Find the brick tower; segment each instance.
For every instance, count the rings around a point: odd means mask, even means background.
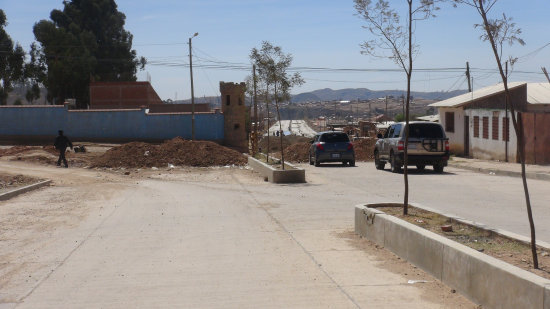
[[[243,82],[238,84],[236,83],[226,83],[221,80],[220,85],[222,107],[222,112],[224,115],[224,144],[229,147],[233,148],[244,153],[248,153],[248,144],[246,132],[246,115],[245,96],[246,84]]]

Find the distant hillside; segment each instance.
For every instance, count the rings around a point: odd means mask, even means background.
[[[323,89],[317,90],[311,92],[303,93],[292,96],[292,102],[297,103],[311,101],[355,100],[359,99],[363,100],[381,98],[387,96],[391,96],[398,97],[405,93],[405,91],[399,90],[389,90],[375,91],[364,88],[353,89],[351,88],[336,90],[327,88]],[[467,90],[455,90],[457,91],[445,92],[412,92],[411,94],[414,98],[432,100],[444,100],[459,95],[464,94]]]

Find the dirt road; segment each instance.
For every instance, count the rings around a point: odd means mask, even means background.
[[[0,308],[336,308],[471,308],[475,306],[430,277],[384,250],[370,245],[353,234],[353,208],[356,198],[330,191],[330,181],[319,176],[311,177],[308,184],[284,186],[267,183],[251,171],[243,168],[210,168],[146,170],[128,175],[77,168],[63,169],[29,163],[0,160],[0,170],[53,180],[55,185],[0,203]],[[428,283],[408,284],[408,280],[424,280]]]

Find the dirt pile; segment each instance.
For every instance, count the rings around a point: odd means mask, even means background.
[[[367,139],[363,139],[355,140],[353,143],[355,151],[356,157],[356,161],[373,161],[374,159],[374,148],[376,143],[376,139],[365,138]]]
[[[274,136],[267,137],[263,137],[259,142],[259,146],[262,153],[267,153],[267,144],[269,138],[269,143],[270,153],[281,152],[280,141],[280,137]],[[306,137],[290,135],[291,136],[283,136],[283,149],[287,149],[286,148],[297,143],[301,143],[310,141],[312,139]]]
[[[298,163],[309,162],[308,154],[309,152],[309,148],[311,144],[308,142],[301,142],[294,144],[287,147],[284,151],[285,160]]]
[[[0,174],[0,190],[5,189],[10,189],[28,185],[35,183],[41,180],[42,179],[38,179],[22,175],[12,175]]]
[[[0,157],[5,156],[10,156],[26,152],[33,150],[40,149],[40,147],[26,146],[14,146],[7,149],[0,149]]]
[[[241,166],[247,164],[247,158],[240,153],[236,151],[209,141],[189,141],[178,137],[158,145],[151,144],[140,142],[133,142],[112,148],[92,161],[91,167],[123,168],[158,167],[165,167],[171,164],[175,166],[186,166],[201,167],[216,166],[237,165]]]

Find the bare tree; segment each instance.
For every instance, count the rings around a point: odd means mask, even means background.
[[[522,45],[526,44],[520,37],[521,31],[512,20],[512,19],[503,14],[501,18],[489,19],[488,15],[498,0],[453,0],[455,5],[460,4],[469,6],[476,10],[483,22],[482,24],[475,24],[475,28],[483,28],[483,33],[481,39],[490,43],[499,71],[504,87],[506,99],[510,104],[512,121],[518,144],[519,155],[521,164],[522,178],[530,229],[531,239],[531,248],[534,268],[538,270],[538,259],[537,254],[535,229],[526,177],[525,164],[525,148],[523,132],[523,128],[516,116],[516,103],[510,99],[510,94],[508,86],[508,77],[503,68],[503,63],[506,62],[503,58],[503,48],[505,44],[512,45],[515,43]],[[518,58],[511,58],[506,59],[513,65]]]
[[[260,50],[253,48],[249,57],[258,69],[258,79],[264,82],[266,86],[266,94],[272,98],[275,102],[279,124],[282,168],[284,171],[284,160],[283,137],[283,133],[279,108],[279,102],[290,101],[290,89],[295,86],[305,83],[298,72],[290,75],[286,72],[291,64],[293,59],[292,55],[283,53],[281,47],[272,45],[270,42],[264,41]],[[269,93],[269,86],[273,86],[273,93]],[[269,133],[268,135],[268,148],[269,146]],[[268,113],[269,116],[269,108]]]
[[[407,81],[407,87],[405,111],[405,132],[404,163],[404,180],[405,188],[403,214],[408,215],[408,198],[409,194],[408,177],[408,151],[410,108],[411,94],[411,81],[413,70],[413,62],[414,58],[418,53],[418,46],[413,41],[414,29],[414,25],[417,21],[429,19],[431,17],[435,17],[434,12],[439,9],[435,4],[441,1],[433,0],[405,0],[408,10],[403,24],[400,16],[396,10],[390,7],[389,1],[380,0],[376,1],[368,0],[354,0],[357,15],[366,21],[367,25],[362,27],[367,29],[375,38],[365,42],[361,45],[362,53],[370,56],[387,58],[393,61],[405,72]]]

